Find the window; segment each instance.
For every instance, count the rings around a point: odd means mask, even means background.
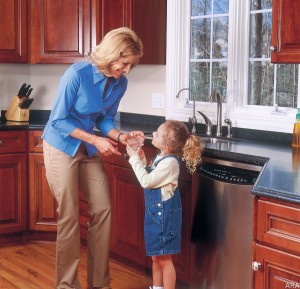
[[[196,116],[199,122],[205,123],[198,111],[205,113],[215,125],[217,112],[216,103],[209,103],[209,95],[214,88],[221,91],[223,103],[223,119],[227,117],[231,119],[235,127],[292,133],[293,125],[295,118],[297,105],[300,105],[299,96],[299,65],[279,65],[270,63],[270,50],[272,23],[272,0],[192,0],[186,1],[175,0],[168,1],[167,72],[167,92],[168,108],[165,117],[179,119],[185,121],[193,114],[192,105],[192,99],[196,100]],[[181,92],[178,98],[175,97],[181,88],[189,88],[195,93],[191,94],[188,90]]]

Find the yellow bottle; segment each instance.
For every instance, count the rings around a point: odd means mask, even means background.
[[[292,141],[292,147],[297,147],[297,148],[299,147],[300,149],[300,108],[298,108],[298,112],[296,116],[296,120],[294,124],[293,136]]]

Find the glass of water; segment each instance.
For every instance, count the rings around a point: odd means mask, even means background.
[[[130,133],[128,136],[127,141],[127,145],[132,148],[132,149],[136,151],[140,148],[141,148],[143,144],[142,145],[142,141],[140,137],[138,136],[134,136]]]

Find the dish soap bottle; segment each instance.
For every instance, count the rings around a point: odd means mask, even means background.
[[[298,111],[296,116],[296,120],[294,124],[293,136],[292,141],[292,147],[300,147],[300,108],[298,108]]]

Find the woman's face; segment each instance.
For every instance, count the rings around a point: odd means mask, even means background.
[[[111,76],[117,79],[121,77],[124,73],[129,73],[132,68],[138,63],[139,57],[140,56],[133,55],[129,55],[127,56],[118,58],[117,60],[110,64],[109,69],[109,73],[111,74],[106,76]]]

